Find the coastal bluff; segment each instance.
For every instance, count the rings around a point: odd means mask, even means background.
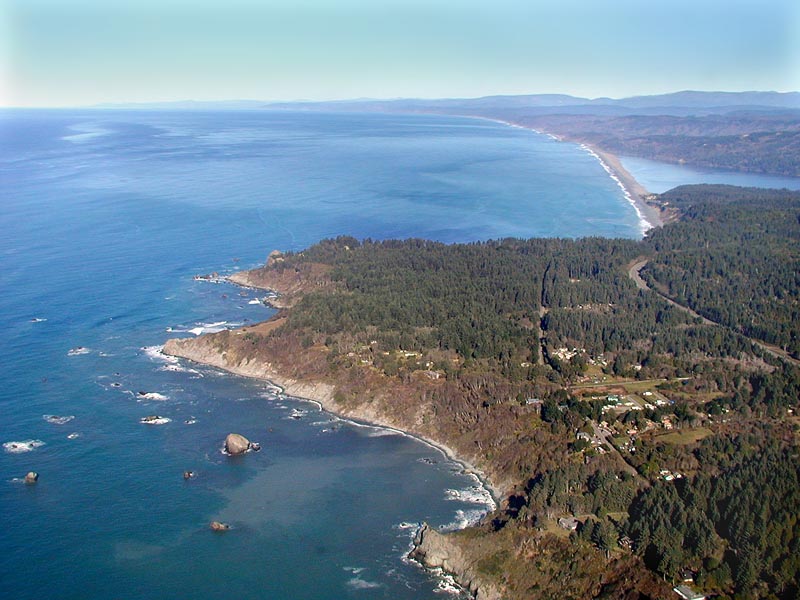
[[[324,406],[332,406],[334,386],[319,382],[302,382],[282,375],[268,362],[262,362],[256,359],[245,359],[237,361],[235,352],[229,352],[223,349],[216,338],[217,334],[207,334],[198,338],[168,339],[163,348],[164,354],[190,360],[197,363],[219,368],[234,374],[246,377],[266,380],[281,387],[287,394],[315,401]]]
[[[478,600],[501,600],[502,594],[497,587],[480,576],[478,569],[479,558],[470,558],[469,547],[462,547],[457,536],[441,534],[426,524],[423,524],[416,536],[414,542],[414,548],[409,557],[432,569],[439,568],[452,575],[459,584],[470,592]]]

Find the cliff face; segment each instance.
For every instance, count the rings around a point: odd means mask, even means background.
[[[195,362],[219,368],[235,374],[247,377],[268,380],[283,388],[287,394],[316,401],[323,405],[326,409],[333,411],[338,410],[333,401],[334,386],[320,382],[301,382],[281,374],[274,368],[272,363],[252,358],[240,357],[233,348],[226,349],[215,333],[194,338],[171,339],[166,342],[163,350],[165,354],[191,360]]]
[[[415,538],[415,547],[409,556],[429,568],[440,568],[453,575],[456,581],[463,587],[471,592],[477,600],[500,600],[502,596],[501,592],[494,584],[487,581],[478,573],[475,560],[470,558],[468,550],[462,547],[457,538],[451,535],[444,535],[424,524]]]
[[[404,431],[431,443],[486,481],[496,498],[500,498],[515,483],[507,473],[501,471],[477,454],[469,431],[465,434],[452,423],[440,416],[443,409],[424,397],[436,389],[442,390],[442,382],[430,381],[425,378],[404,383],[364,369],[351,369],[342,373],[331,374],[323,351],[313,348],[302,348],[297,340],[285,335],[275,338],[265,335],[281,327],[281,317],[267,322],[235,330],[203,335],[196,338],[169,339],[164,346],[164,353],[222,369],[238,375],[267,380],[282,387],[287,394],[319,402],[324,409],[343,416]]]
[[[280,253],[272,251],[265,267],[234,273],[226,278],[233,283],[247,287],[270,290],[278,293],[279,297],[272,300],[270,304],[277,308],[290,308],[303,294],[326,287],[336,287],[327,276],[331,269],[330,266],[317,263],[304,263],[300,265],[283,268],[281,264],[283,260]],[[271,268],[277,265],[282,268]]]

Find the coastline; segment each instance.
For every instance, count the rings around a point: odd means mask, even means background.
[[[344,419],[353,421],[356,425],[366,425],[388,430],[414,439],[440,452],[449,460],[462,466],[465,473],[474,476],[479,484],[489,492],[493,504],[487,512],[491,512],[502,499],[505,490],[489,478],[485,473],[446,444],[407,429],[374,410],[369,410],[365,407],[347,409],[337,404],[334,398],[334,385],[322,382],[302,382],[282,375],[269,363],[256,364],[249,362],[232,365],[227,362],[225,353],[221,353],[215,348],[201,343],[206,336],[215,334],[206,334],[195,338],[174,338],[167,340],[162,350],[163,354],[192,361],[199,364],[216,368],[235,375],[266,382],[279,388],[287,396],[316,404],[323,410]],[[246,328],[231,331],[244,331]]]
[[[426,523],[420,523],[414,537],[412,548],[406,557],[427,570],[441,569],[452,576],[454,583],[471,594],[478,600],[500,600],[502,595],[492,582],[486,581],[475,570],[473,560],[465,560],[465,555],[458,542],[447,535],[477,525],[485,516],[495,511],[510,485],[508,481],[503,488],[448,445],[414,431],[395,422],[385,414],[374,409],[370,404],[350,408],[339,405],[334,398],[334,386],[324,382],[301,382],[278,372],[271,363],[254,360],[229,363],[223,346],[216,344],[213,337],[220,334],[208,333],[195,338],[169,338],[161,349],[162,354],[188,360],[225,371],[232,374],[262,381],[279,388],[283,394],[292,398],[316,404],[319,408],[358,426],[375,427],[391,431],[416,440],[441,453],[446,459],[459,465],[487,494],[483,515],[475,522],[456,522],[454,529],[434,530]],[[240,335],[246,331],[246,327],[224,333]]]
[[[649,229],[661,227],[665,224],[659,209],[649,204],[645,199],[652,194],[622,165],[618,156],[581,139],[575,139],[540,130],[530,126],[520,123],[496,118],[467,115],[467,116],[497,123],[510,127],[528,130],[541,135],[545,135],[558,142],[568,142],[576,144],[599,161],[602,167],[621,189],[625,198],[633,207],[639,220],[639,224],[643,237]]]

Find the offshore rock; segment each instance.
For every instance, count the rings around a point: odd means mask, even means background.
[[[23,481],[27,484],[34,484],[38,481],[39,477],[39,473],[35,472],[32,471],[27,473]]]
[[[251,445],[250,441],[242,435],[234,433],[230,433],[226,438],[225,443],[225,451],[231,455],[237,455],[245,453],[250,449]]]
[[[229,524],[217,521],[212,521],[210,524],[210,528],[214,531],[218,531],[218,532],[230,530],[230,526]]]

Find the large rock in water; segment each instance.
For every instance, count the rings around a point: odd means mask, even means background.
[[[233,455],[238,455],[247,452],[251,445],[250,441],[242,435],[234,433],[230,433],[226,438],[225,443],[225,449],[228,454]]]

